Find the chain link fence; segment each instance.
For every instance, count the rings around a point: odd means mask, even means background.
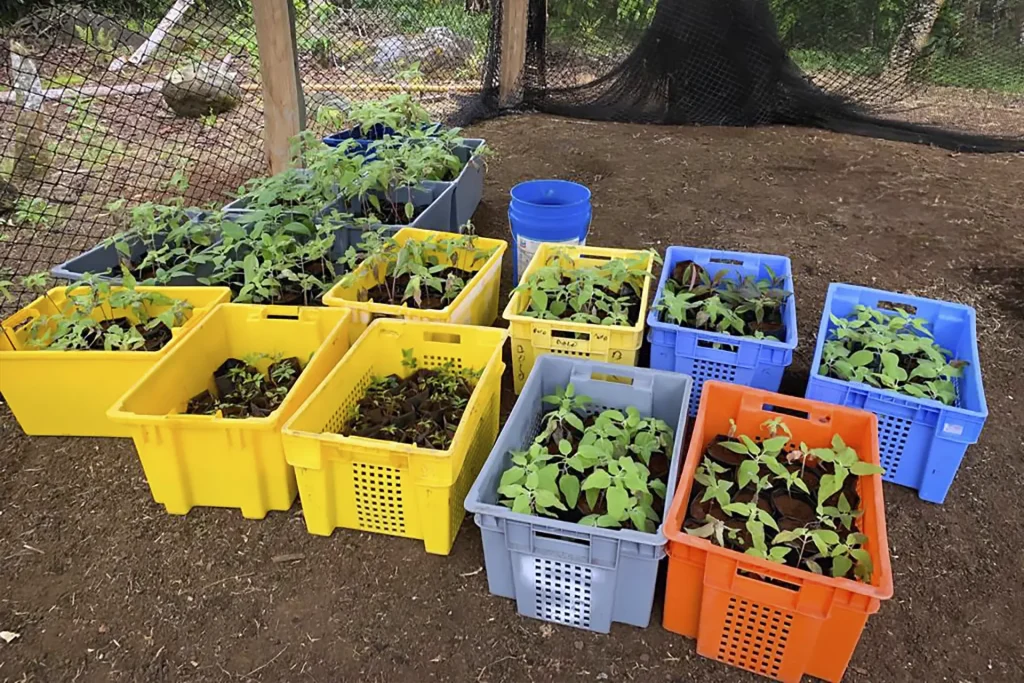
[[[181,197],[188,205],[222,204],[245,179],[265,173],[259,56],[250,3],[233,0],[113,0],[89,7],[64,4],[39,8],[21,0],[0,14],[0,282],[47,269],[87,249],[124,226],[110,203],[162,202]],[[784,49],[812,80],[880,111],[906,111],[935,88],[944,107],[959,100],[963,106],[946,111],[946,122],[979,132],[1024,135],[1024,0],[768,0]],[[440,120],[468,111],[495,113],[503,0],[295,0],[298,58],[309,127],[328,134],[328,112],[341,112],[353,102],[385,98],[401,90],[413,91]],[[529,0],[524,88],[549,93],[594,83],[626,61],[652,24],[659,4],[650,0]],[[718,0],[661,0],[674,6],[714,5]],[[1000,114],[977,120],[979,103]]]

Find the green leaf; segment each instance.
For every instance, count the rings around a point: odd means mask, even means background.
[[[537,489],[552,492],[557,492],[557,488],[556,481],[560,472],[560,468],[558,464],[550,464],[538,470],[538,478]]]
[[[531,301],[534,307],[538,311],[546,311],[548,308],[548,297],[546,293],[537,289],[531,290]]]
[[[596,527],[597,525],[598,515],[591,514],[583,517],[579,522],[580,525],[587,526]]]
[[[797,529],[797,530],[785,531],[781,531],[775,536],[774,543],[779,544],[788,543],[801,538],[806,529]]]
[[[629,511],[629,517],[634,526],[637,530],[646,532],[652,530],[653,525],[647,518],[643,510],[635,508]]]
[[[765,440],[762,444],[763,453],[776,453],[786,446],[790,439],[788,436],[778,436]]]
[[[563,495],[569,508],[571,509],[576,507],[581,489],[581,485],[579,479],[575,475],[569,474],[563,474],[559,480],[559,488]]]
[[[594,471],[583,483],[583,490],[602,489],[607,489],[611,483],[611,478],[607,471],[598,469]]]
[[[758,463],[752,460],[746,460],[740,464],[737,478],[737,482],[740,488],[744,488],[750,483],[758,478],[759,468]]]
[[[581,432],[585,431],[585,427],[580,417],[574,413],[568,413],[564,418],[566,423],[567,423]]]
[[[833,559],[832,568],[832,576],[838,578],[846,576],[853,567],[853,562],[848,556],[840,556]]]
[[[566,456],[573,452],[572,445],[569,441],[565,439],[561,439],[558,445],[558,449],[561,454]]]
[[[539,507],[554,507],[560,510],[566,510],[566,506],[561,501],[555,493],[544,489],[540,489],[535,493],[536,502]]]
[[[824,505],[824,503],[842,488],[842,483],[835,475],[827,474],[821,477],[818,494],[818,501],[819,505]]]
[[[527,492],[516,497],[512,508],[514,512],[525,514],[532,514],[531,501],[531,497]]]
[[[597,526],[607,528],[619,528],[621,524],[620,520],[613,517],[607,514],[597,517]]]
[[[859,476],[865,476],[884,473],[884,469],[881,467],[870,463],[859,461],[850,466],[849,470],[853,474]]]
[[[743,444],[733,441],[723,441],[718,443],[723,447],[735,453],[746,455],[750,454],[749,450]]]
[[[873,362],[875,355],[873,351],[863,349],[851,355],[847,360],[852,367],[863,367]]]
[[[736,514],[742,516],[749,516],[750,512],[750,504],[744,503],[730,503],[721,507],[724,511],[731,514]]]
[[[777,458],[770,457],[765,460],[765,464],[770,471],[777,476],[784,479],[788,478],[790,473],[782,463]]]
[[[524,476],[525,472],[524,468],[516,466],[508,469],[502,474],[499,485],[499,490],[507,485],[520,482]]]
[[[793,549],[783,546],[775,546],[770,549],[768,559],[774,562],[781,563],[785,562],[786,555]]]
[[[588,506],[592,511],[595,507],[598,499],[600,495],[601,489],[590,489],[585,492],[585,496]]]
[[[623,520],[626,516],[626,510],[629,505],[630,497],[627,491],[623,488],[619,486],[612,486],[607,490],[606,499],[608,510],[608,514],[618,520]]]
[[[809,559],[805,559],[804,562],[808,569],[814,573],[820,575],[824,573],[820,565],[816,561]]]

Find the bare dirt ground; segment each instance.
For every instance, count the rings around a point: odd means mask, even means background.
[[[490,164],[485,199],[477,215],[481,234],[505,236],[508,188],[527,178],[560,177],[582,181],[594,190],[593,245],[656,248],[684,244],[787,254],[793,257],[801,341],[785,387],[802,392],[826,286],[831,280],[871,285],[972,304],[978,309],[981,353],[991,416],[979,443],[971,448],[944,506],[922,503],[912,490],[885,486],[896,595],[869,622],[846,678],[854,682],[1024,681],[1024,564],[1021,429],[1024,419],[1024,211],[1024,157],[955,156],[942,151],[795,129],[692,129],[581,123],[541,116],[490,121],[470,131],[488,139],[501,155]],[[660,606],[647,630],[616,625],[608,637],[518,617],[513,602],[488,595],[478,529],[467,518],[450,557],[428,556],[416,541],[343,530],[326,539],[306,534],[299,505],[261,521],[244,520],[236,510],[197,509],[185,517],[170,517],[152,501],[131,443],[117,440],[26,438],[5,408],[0,413],[0,629],[22,634],[13,644],[0,644],[0,682],[143,681],[147,682],[522,681],[742,681],[755,677],[695,655],[693,643],[660,628]],[[54,389],[54,411],[74,410],[75,399]]]

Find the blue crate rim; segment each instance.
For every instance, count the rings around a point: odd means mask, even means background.
[[[781,349],[794,350],[798,344],[798,337],[795,312],[795,294],[790,257],[779,255],[731,251],[670,245],[667,249],[655,297],[649,311],[647,319],[648,326],[654,329],[667,332],[681,331],[694,334],[717,342],[737,346],[737,340],[743,343],[751,343]],[[790,289],[790,296],[787,301],[786,314],[786,340],[780,340],[770,337],[760,339],[712,331],[700,330],[658,320],[659,311],[655,308],[660,303],[669,272],[672,250],[684,250],[690,253],[699,253],[711,256],[728,256],[782,259],[788,264],[786,279]]]
[[[611,540],[629,542],[658,547],[662,547],[668,542],[663,530],[666,515],[674,496],[685,455],[683,447],[688,421],[688,405],[694,382],[693,378],[686,374],[639,367],[629,367],[596,361],[559,357],[559,360],[569,360],[576,364],[586,365],[600,372],[614,376],[622,373],[625,368],[642,374],[661,375],[686,378],[687,383],[680,409],[679,421],[674,426],[673,453],[669,468],[669,478],[662,518],[655,532],[651,533],[628,529],[615,529],[585,526],[575,522],[567,522],[553,518],[516,512],[504,505],[484,503],[479,493],[483,477],[478,475],[465,499],[465,509],[472,514],[486,514],[506,520],[541,526],[575,535],[599,536]],[[539,382],[551,354],[545,354],[538,357],[524,387],[533,382]],[[534,409],[518,399],[504,424],[510,424],[517,412]],[[481,474],[491,457],[504,457],[503,453],[492,450],[481,469]]]
[[[899,401],[909,404],[953,412],[958,414],[987,417],[989,412],[982,384],[976,329],[976,312],[973,307],[963,304],[905,294],[845,283],[830,283],[828,288],[810,369],[810,381],[821,382],[840,387],[849,387],[872,394],[874,398],[892,403]],[[865,383],[838,379],[818,374],[824,344],[830,323],[831,305],[834,293],[845,288],[857,289],[874,295],[898,298],[908,303],[919,302],[930,304],[942,304],[962,309],[967,312],[971,334],[971,357],[969,366],[975,374],[979,388],[980,410],[947,405],[935,399],[914,397],[891,389],[875,387]]]

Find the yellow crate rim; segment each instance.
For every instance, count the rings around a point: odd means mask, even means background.
[[[446,458],[468,451],[469,431],[476,416],[484,410],[481,387],[486,386],[485,381],[496,373],[501,374],[503,367],[501,358],[505,341],[509,335],[506,329],[443,323],[422,323],[397,319],[382,319],[372,321],[367,329],[315,390],[284,425],[283,433],[291,437],[306,438],[379,453],[390,456],[423,456]],[[320,401],[338,375],[349,370],[346,364],[363,353],[372,354],[375,337],[386,330],[400,329],[404,326],[435,327],[439,334],[457,334],[487,340],[495,345],[468,403],[448,449],[443,451],[370,438],[322,432],[313,432],[294,428],[295,423],[302,420],[308,406]],[[296,466],[306,466],[295,463],[289,462]]]
[[[647,251],[584,246],[569,246],[547,243],[543,243],[539,247],[521,277],[521,281],[544,265],[549,257],[557,253],[564,253],[577,262],[580,258],[599,257],[612,259],[632,256],[640,254],[646,256],[646,272],[641,297],[641,304],[636,324],[629,326],[608,326],[559,320],[544,320],[519,314],[527,307],[521,292],[514,291],[502,314],[503,319],[507,321],[534,324],[570,331],[591,333],[613,329],[642,333],[646,324],[648,305],[653,277],[654,255]]]
[[[172,339],[164,348],[154,351],[59,350],[20,348],[10,348],[11,339],[17,344],[24,344],[22,332],[30,322],[51,308],[50,299],[59,306],[67,299],[66,293],[68,287],[53,288],[1,322],[4,332],[0,334],[0,360],[17,360],[21,362],[47,362],[56,359],[119,359],[134,358],[151,359],[162,356],[169,352],[185,332],[202,323],[210,312],[220,305],[230,300],[231,290],[225,287],[188,287],[136,286],[136,291],[157,292],[174,299],[190,301],[193,305],[192,315],[179,327],[172,328]],[[123,290],[122,286],[111,286],[111,292]],[[71,290],[88,289],[88,284]]]
[[[145,391],[150,377],[175,363],[178,354],[183,353],[175,348],[146,374],[107,411],[108,418],[121,424],[151,426],[158,423],[165,426],[183,426],[203,430],[216,430],[229,426],[233,429],[263,431],[281,422],[282,411],[293,406],[296,399],[294,388],[274,411],[265,417],[249,417],[244,419],[177,413],[154,415],[131,412],[124,407],[137,393]],[[254,315],[264,312],[268,315],[282,315],[304,317],[313,317],[328,309],[316,307],[285,306],[254,304],[225,304],[226,308],[250,308]],[[352,312],[347,310],[330,309],[332,313],[340,313],[339,319],[325,339],[340,335],[348,336],[347,328],[351,325]],[[195,329],[216,323],[216,319],[212,313],[203,319]],[[304,382],[301,375],[295,386]]]
[[[345,296],[343,292],[346,288],[339,282],[323,295],[322,302],[327,306],[349,308],[355,310],[382,314],[395,317],[401,317],[407,314],[415,315],[419,319],[442,322],[448,320],[453,312],[463,305],[471,294],[478,295],[475,291],[484,273],[499,262],[508,246],[507,242],[499,239],[475,237],[478,248],[484,250],[495,249],[454,300],[442,309],[421,309],[400,305],[356,301]],[[409,240],[425,240],[429,238],[444,240],[460,239],[464,235],[407,227],[399,230],[394,237],[400,245]],[[361,288],[365,284],[379,284],[375,274],[369,272],[365,264],[361,264],[354,272],[358,275],[356,288]]]

